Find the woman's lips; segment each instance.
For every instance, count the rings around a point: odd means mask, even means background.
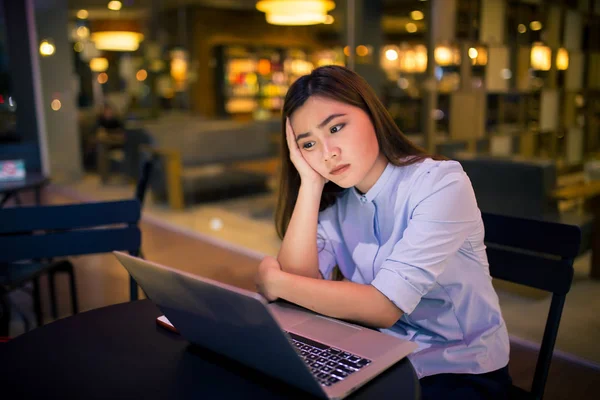
[[[331,175],[339,175],[347,171],[350,166],[350,164],[347,164],[339,166],[332,170],[330,172]]]

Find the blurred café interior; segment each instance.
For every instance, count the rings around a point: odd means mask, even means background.
[[[332,64],[347,66],[365,77],[405,135],[428,151],[461,161],[473,184],[481,210],[534,218],[565,218],[580,221],[584,238],[580,254],[575,261],[575,276],[563,312],[555,353],[586,370],[579,377],[598,376],[600,369],[600,264],[598,234],[600,215],[600,0],[301,0],[293,2],[265,0],[0,0],[0,160],[18,160],[26,174],[39,173],[48,179],[40,199],[48,205],[133,198],[145,160],[153,160],[141,219],[145,258],[244,286],[262,255],[276,255],[280,244],[273,222],[281,131],[280,109],[288,86],[317,66]],[[73,258],[80,312],[128,300],[127,272],[108,255]],[[494,282],[511,337],[535,348],[543,333],[550,295],[501,282]],[[12,307],[11,336],[72,314],[67,279],[57,275],[58,315],[49,312],[46,278],[41,277],[42,318],[36,318],[28,288],[10,293]],[[27,192],[6,200],[4,208],[35,201]],[[218,258],[218,250],[240,255],[233,265]]]

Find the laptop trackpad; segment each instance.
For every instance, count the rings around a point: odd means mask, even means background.
[[[326,342],[332,345],[358,333],[361,332],[361,328],[353,327],[341,322],[339,322],[316,315],[309,320],[293,326],[291,330],[292,332],[302,336],[312,338],[319,341]]]

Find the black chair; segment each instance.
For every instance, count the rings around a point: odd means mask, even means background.
[[[479,208],[484,212],[515,217],[528,218],[578,226],[582,233],[582,244],[579,250],[579,255],[592,248],[592,242],[594,218],[590,213],[581,214],[574,211],[560,212],[558,202],[552,195],[557,186],[557,177],[556,162],[548,160],[508,158],[478,155],[472,155],[461,153],[457,159],[470,179],[476,196]]]
[[[53,319],[57,319],[58,315],[56,293],[55,275],[58,273],[67,273],[70,287],[71,297],[72,313],[77,315],[79,308],[77,298],[77,290],[73,264],[67,259],[56,262],[47,268],[49,283],[49,288],[51,311]],[[135,197],[140,203],[142,209],[145,196],[155,159],[153,158],[147,158],[143,162],[138,181],[136,186]],[[38,316],[38,326],[41,325],[41,312]],[[39,303],[39,300],[34,300],[35,305]],[[140,248],[140,255],[143,259],[143,255]],[[33,285],[39,285],[36,281]],[[38,304],[35,308],[39,308]]]
[[[104,253],[115,251],[126,251],[135,256],[140,255],[141,233],[138,225],[141,213],[140,201],[130,200],[52,206],[7,208],[0,210],[0,265],[8,266],[14,274],[20,274],[20,278],[12,280],[12,286],[28,281],[46,271],[47,264],[40,264],[37,260],[59,257]],[[6,290],[12,288],[0,286],[0,303],[4,312],[0,317],[0,336],[7,336],[10,319],[10,309],[6,300]],[[130,276],[130,300],[138,299],[138,290],[136,282]]]
[[[566,295],[570,289],[574,274],[573,262],[579,251],[581,243],[581,229],[577,226],[573,225],[486,213],[482,213],[485,230],[485,240],[491,276],[495,278],[546,291],[552,293],[552,299],[535,370],[531,391],[527,392],[517,387],[512,388],[512,398],[542,399],[547,379]]]

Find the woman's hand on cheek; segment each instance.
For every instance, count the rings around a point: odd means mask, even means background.
[[[290,159],[296,168],[301,178],[301,182],[310,184],[314,183],[323,187],[327,181],[327,180],[312,168],[305,159],[296,141],[296,137],[291,124],[289,117],[286,120],[286,139],[290,154]]]
[[[269,301],[275,301],[279,296],[277,295],[278,283],[280,277],[283,272],[279,263],[274,257],[267,256],[259,263],[256,279],[256,285],[257,291],[265,297]]]

